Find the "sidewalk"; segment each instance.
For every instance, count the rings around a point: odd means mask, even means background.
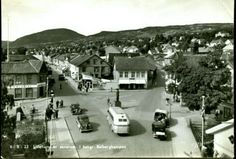
[[[52,120],[48,122],[48,131],[49,141],[51,141],[52,148],[53,154],[52,156],[47,156],[50,158],[79,158],[76,148],[73,141],[70,133],[68,129],[67,124],[64,118],[65,117],[61,117],[57,119],[52,119]]]
[[[190,128],[191,127],[188,127],[185,117],[179,117],[174,119],[177,120],[177,124],[173,126],[171,126],[169,130],[174,134],[172,138],[173,144],[173,152],[175,157],[201,157],[201,153],[199,149],[196,141],[194,137]],[[182,136],[181,138],[177,136]],[[182,138],[184,135],[184,141],[183,138]]]

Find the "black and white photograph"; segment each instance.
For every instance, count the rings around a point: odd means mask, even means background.
[[[1,34],[1,159],[94,158],[234,158],[234,0],[1,0]]]

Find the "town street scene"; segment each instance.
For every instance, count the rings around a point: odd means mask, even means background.
[[[3,7],[1,70],[1,158],[7,159],[14,158],[20,159],[39,158],[143,158],[234,158],[234,25],[233,20],[234,0],[218,1],[214,3],[210,0],[203,1],[201,5],[197,0],[169,1],[154,0],[124,1],[66,0],[49,1],[43,0],[35,2],[31,0],[2,0]]]

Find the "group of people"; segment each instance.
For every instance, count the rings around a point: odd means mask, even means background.
[[[59,108],[58,110],[60,104],[61,109],[63,106],[63,100],[59,100],[61,101],[57,100],[56,103],[56,107],[54,110],[53,104],[53,100],[51,100],[51,101],[47,107],[46,110],[46,115],[45,113],[46,120],[51,120],[53,116],[54,119],[57,119],[58,118]]]

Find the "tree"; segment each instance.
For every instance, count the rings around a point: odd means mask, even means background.
[[[18,49],[17,47],[17,51],[16,54],[22,55],[26,55],[27,48],[23,47],[19,47]]]
[[[222,63],[219,57],[220,57],[220,53],[215,52],[204,58],[199,62],[199,67],[192,67],[190,72],[185,76],[183,77],[178,89],[183,95],[183,99],[189,107],[191,109],[199,109],[201,106],[201,96],[206,96],[206,100],[205,102],[206,108],[206,112],[210,112],[211,110],[216,109],[219,104],[224,101],[230,100],[232,96],[231,90],[232,88],[228,85],[226,84],[229,82],[230,78],[231,75],[229,70],[224,63]]]

